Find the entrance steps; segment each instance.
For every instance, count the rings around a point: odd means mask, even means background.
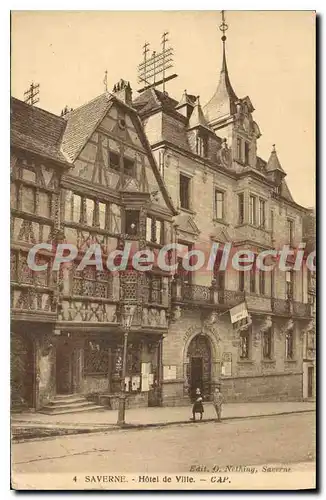
[[[105,408],[102,406],[97,405],[92,402],[87,400],[83,395],[75,394],[70,394],[68,395],[57,395],[45,406],[39,410],[39,414],[40,413],[51,415],[67,414],[68,413],[84,412],[104,410]]]

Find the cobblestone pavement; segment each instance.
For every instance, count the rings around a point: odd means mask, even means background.
[[[52,474],[58,472],[84,474],[88,472],[103,473],[163,472],[167,473],[190,472],[191,466],[201,465],[211,469],[215,465],[257,465],[273,463],[288,464],[299,462],[312,463],[315,459],[315,413],[310,413],[298,414],[229,421],[220,423],[206,422],[177,426],[136,430],[120,430],[116,432],[71,436],[32,442],[13,444],[12,449],[13,472],[40,473]]]

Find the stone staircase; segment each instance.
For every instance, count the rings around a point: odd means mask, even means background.
[[[39,414],[40,413],[51,415],[67,414],[68,413],[84,412],[104,410],[105,408],[102,406],[97,405],[92,402],[87,400],[83,395],[77,394],[70,394],[68,395],[57,395],[45,406],[39,410]]]

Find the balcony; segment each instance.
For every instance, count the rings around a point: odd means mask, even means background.
[[[226,290],[219,290],[218,293],[218,304],[225,305],[229,307],[232,307],[237,305],[245,300],[245,293],[240,291]]]
[[[245,224],[236,227],[236,240],[240,240],[242,241],[249,240],[268,247],[272,246],[272,241],[271,232],[263,228],[257,227],[250,224]]]
[[[299,317],[311,317],[311,306],[309,303],[305,303],[280,299],[272,298],[272,311],[276,314]]]
[[[187,284],[183,284],[181,288],[181,292],[182,300],[188,302],[207,303],[211,303],[211,291],[210,287],[206,286],[198,285]]]
[[[297,302],[293,302],[293,315],[299,317],[310,317],[311,315],[311,304],[307,303]]]
[[[242,302],[245,297],[244,292],[229,290],[219,290],[212,286],[207,286],[185,283],[181,283],[176,279],[172,284],[172,301],[179,303],[188,303],[209,306],[213,308],[219,307],[221,309],[225,309],[230,308]]]
[[[272,306],[272,311],[276,314],[284,315],[288,315],[289,317],[291,311],[290,307],[290,303],[288,300],[272,298],[271,300]]]

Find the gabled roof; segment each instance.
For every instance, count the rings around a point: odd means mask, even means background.
[[[69,158],[73,162],[81,151],[87,141],[112,104],[112,99],[110,99],[111,94],[104,93],[84,105],[72,111],[65,116],[67,124],[62,142],[62,150]]]
[[[44,156],[53,160],[66,163],[67,161],[60,149],[60,145],[63,134],[66,127],[66,121],[62,118],[37,107],[29,105],[18,99],[11,97],[11,143],[12,145]]]

